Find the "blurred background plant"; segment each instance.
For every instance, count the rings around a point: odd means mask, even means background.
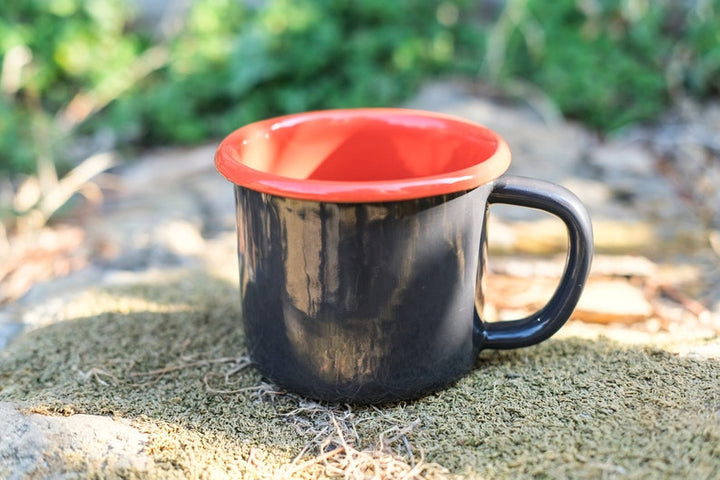
[[[499,92],[522,100],[539,99],[565,116],[578,119],[604,133],[635,123],[651,121],[680,97],[700,99],[720,95],[720,0],[482,0],[394,0],[337,1],[333,0],[28,0],[0,3],[0,214],[5,229],[30,229],[42,226],[78,193],[94,201],[101,197],[102,174],[130,149],[170,143],[195,143],[218,138],[244,123],[273,115],[320,108],[396,105],[411,95],[423,80],[441,76],[456,76],[482,82]]]

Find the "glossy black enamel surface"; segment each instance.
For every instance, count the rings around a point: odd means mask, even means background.
[[[330,203],[280,197],[236,186],[242,315],[250,356],[263,374],[286,389],[316,399],[360,403],[381,402],[418,397],[447,385],[471,369],[481,348],[512,348],[536,343],[553,334],[569,317],[585,282],[592,253],[592,237],[587,215],[575,197],[562,188],[513,177],[502,177],[496,181],[465,192],[413,200],[378,203]],[[518,204],[550,211],[565,220],[571,234],[568,268],[557,294],[541,312],[526,320],[483,325],[475,310],[482,311],[485,253],[485,220],[489,199],[493,202]]]
[[[484,212],[490,186],[484,186],[465,193],[414,200],[371,204],[335,204],[283,198],[236,187],[239,236],[240,276],[244,326],[251,357],[262,373],[285,388],[314,398],[359,402],[376,402],[419,396],[450,383],[472,367],[479,349],[473,332],[476,282]]]

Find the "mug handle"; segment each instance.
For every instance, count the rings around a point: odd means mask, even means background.
[[[559,285],[548,303],[539,311],[523,319],[479,324],[478,331],[482,348],[501,349],[509,349],[529,346],[544,341],[555,333],[570,317],[576,306],[589,275],[593,250],[593,238],[592,225],[587,211],[578,198],[564,187],[545,181],[518,176],[504,175],[496,180],[488,200],[489,204],[498,203],[514,205],[538,209],[552,214],[560,218],[568,229],[569,245],[565,268]]]

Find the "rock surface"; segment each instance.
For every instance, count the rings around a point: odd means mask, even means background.
[[[601,281],[591,282],[584,291],[581,299],[576,308],[575,316],[588,322],[603,323],[635,323],[649,319],[655,311],[641,289],[627,282],[615,280]]]
[[[78,477],[71,472],[79,471],[102,476],[103,471],[121,472],[125,470],[151,473],[154,461],[144,452],[148,442],[147,436],[130,426],[128,421],[112,419],[104,416],[79,414],[66,417],[41,415],[36,413],[26,414],[17,410],[17,405],[0,401],[0,477],[10,480],[33,478],[62,479]]]

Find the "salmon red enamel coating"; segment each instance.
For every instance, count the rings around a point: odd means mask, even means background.
[[[215,158],[216,167],[223,176],[235,184],[257,191],[286,197],[338,203],[379,202],[421,198],[468,190],[498,178],[506,171],[510,163],[510,152],[505,140],[487,128],[464,119],[436,113],[403,109],[348,109],[310,112],[269,119],[249,124],[231,133],[219,146]]]

